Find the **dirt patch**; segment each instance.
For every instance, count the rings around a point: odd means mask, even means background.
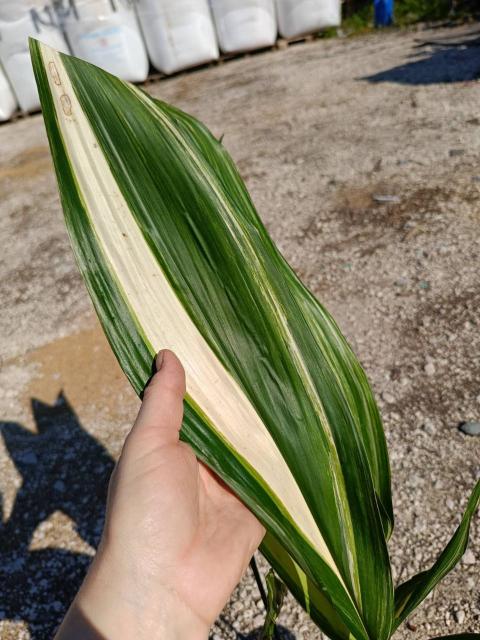
[[[49,148],[45,146],[29,148],[15,156],[5,165],[0,165],[0,180],[5,179],[26,180],[52,170],[53,167],[50,154]]]
[[[124,417],[125,403],[134,401],[134,394],[119,365],[98,322],[94,321],[91,328],[69,335],[30,352],[24,356],[5,362],[4,366],[21,365],[28,365],[34,372],[28,385],[23,389],[21,400],[27,408],[33,398],[50,405],[54,405],[59,395],[63,393],[78,413],[85,417],[90,417],[101,414],[103,419],[118,421]]]
[[[412,237],[410,230],[413,222],[424,226],[423,231],[434,231],[428,217],[437,212],[439,205],[451,199],[452,193],[447,189],[436,187],[422,187],[405,194],[403,185],[390,185],[381,182],[363,189],[352,189],[340,190],[338,197],[340,206],[335,211],[336,215],[344,219],[344,230],[358,227],[377,230],[381,233],[405,233],[402,241]]]

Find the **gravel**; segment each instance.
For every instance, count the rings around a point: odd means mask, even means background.
[[[417,48],[416,32],[387,32],[362,38],[323,40],[229,62],[147,86],[148,90],[201,118],[230,150],[275,241],[298,274],[332,312],[361,359],[378,397],[391,454],[396,529],[390,547],[395,582],[401,582],[430,565],[456,528],[473,484],[480,477],[480,440],[460,433],[458,424],[477,422],[480,409],[480,354],[478,261],[480,256],[478,163],[480,150],[478,111],[480,96],[478,48]],[[101,333],[68,246],[41,118],[37,116],[0,127],[0,362],[0,485],[4,519],[0,554],[0,640],[49,639],[83,577],[101,533],[106,482],[138,406]],[[443,633],[480,632],[480,526],[478,515],[472,525],[471,545],[460,564],[395,635],[395,640],[424,640]],[[213,639],[254,638],[264,611],[251,572],[247,573],[212,631]],[[279,620],[284,638],[319,640],[323,637],[289,596]]]

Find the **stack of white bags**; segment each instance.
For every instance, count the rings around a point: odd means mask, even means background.
[[[276,42],[277,30],[284,38],[292,38],[341,24],[340,0],[0,0],[0,121],[9,119],[18,107],[25,112],[37,110],[40,106],[28,49],[28,37],[32,36],[62,52],[68,51],[128,81],[141,83],[148,77],[149,61],[162,73],[169,74],[210,62],[219,57],[219,48],[227,55],[271,46]]]
[[[0,61],[10,82],[12,88],[22,111],[32,111],[39,108],[39,100],[29,53],[28,40],[30,36],[37,38],[57,49],[64,52],[68,52],[68,48],[52,9],[39,6],[40,3],[35,4],[35,0],[3,0],[0,4]]]

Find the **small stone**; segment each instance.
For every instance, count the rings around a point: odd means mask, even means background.
[[[411,487],[416,488],[422,486],[424,483],[421,477],[416,474],[411,474],[409,478],[408,483]],[[416,556],[418,555],[419,559],[421,559],[421,553],[418,549],[414,551]]]
[[[373,196],[373,200],[378,203],[384,203],[382,204],[390,203],[395,204],[400,202],[400,197],[396,195],[386,194],[374,194]]]
[[[264,616],[260,615],[257,615],[253,620],[253,624],[254,628],[262,627],[264,622]]]
[[[435,364],[434,366],[433,362],[429,362],[425,365],[424,370],[426,374],[426,375],[431,376],[435,374]]]
[[[463,149],[450,149],[449,152],[449,156],[452,157],[459,157],[464,155],[465,154],[465,150]]]
[[[395,397],[391,394],[387,392],[383,392],[382,394],[382,398],[386,403],[391,404],[395,403]]]
[[[472,550],[468,549],[464,554],[462,560],[463,564],[468,565],[474,565],[476,561],[475,556]]]
[[[237,600],[232,603],[230,608],[232,613],[236,614],[240,612],[243,608],[243,603],[238,600]]]
[[[431,420],[427,418],[423,423],[421,429],[430,435],[434,435],[436,431],[434,424]]]
[[[245,620],[252,620],[254,616],[253,610],[250,608],[244,610],[242,617]]]
[[[480,422],[472,421],[462,422],[458,427],[461,432],[467,435],[472,436],[480,436]]]
[[[463,624],[463,623],[465,619],[465,612],[462,610],[455,610],[453,614],[453,616],[455,620],[458,624]]]

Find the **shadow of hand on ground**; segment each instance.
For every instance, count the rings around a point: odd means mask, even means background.
[[[429,50],[416,53],[413,60],[405,64],[369,76],[365,76],[357,79],[374,83],[388,82],[413,85],[427,85],[445,83],[457,83],[475,80],[480,77],[480,47],[478,42],[467,41],[463,46],[434,45]]]
[[[93,548],[97,548],[103,527],[108,482],[115,463],[106,450],[97,440],[84,430],[68,400],[61,392],[53,406],[32,399],[32,410],[38,433],[32,433],[18,423],[0,422],[0,431],[11,459],[21,477],[22,483],[8,519],[1,524],[2,504],[0,494],[0,619],[25,623],[33,640],[50,640],[79,588],[92,558],[88,553],[79,553],[63,548],[61,537],[56,547],[31,549],[31,542],[37,528],[55,512],[61,512],[70,518],[80,538]],[[236,636],[238,640],[255,640],[259,638],[260,628],[247,635],[234,631],[232,625],[223,618],[223,622]],[[278,640],[295,640],[295,636],[285,628],[278,626],[277,633]]]
[[[79,536],[93,548],[97,546],[103,527],[106,496],[109,478],[115,463],[104,447],[82,428],[74,411],[62,393],[53,407],[32,399],[32,409],[38,432],[33,434],[17,423],[0,422],[0,431],[10,456],[22,480],[9,519],[0,527],[0,620],[23,621],[28,627],[33,640],[50,639],[79,587],[91,560],[91,555],[61,548],[61,539],[58,546],[33,550],[29,548],[35,529],[55,512],[60,511],[71,519]]]

